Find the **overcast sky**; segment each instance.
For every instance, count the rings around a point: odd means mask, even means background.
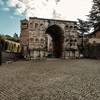
[[[58,19],[64,20],[77,21],[77,17],[78,18],[85,20],[87,19],[86,15],[88,15],[90,10],[91,10],[92,3],[91,1],[93,0],[0,0],[0,33],[3,34],[7,34],[11,35],[15,33],[20,34],[20,20],[31,17],[49,18]]]

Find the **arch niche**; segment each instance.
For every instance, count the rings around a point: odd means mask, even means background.
[[[51,36],[53,45],[53,55],[56,59],[57,58],[63,57],[64,48],[63,43],[64,45],[64,33],[62,29],[62,28],[57,25],[51,25],[53,26],[49,26],[46,30],[46,34],[49,34]]]

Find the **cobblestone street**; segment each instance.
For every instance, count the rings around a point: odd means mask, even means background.
[[[3,66],[0,66],[0,100],[100,100],[100,60],[94,60],[76,59],[72,59],[74,60],[69,59],[67,60],[58,60],[30,61],[18,61],[14,62],[11,64],[3,64]]]

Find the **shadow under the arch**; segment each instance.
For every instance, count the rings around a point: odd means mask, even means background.
[[[64,33],[62,29],[60,29],[62,28],[57,25],[51,25],[53,26],[49,26],[46,31],[46,34],[50,35],[52,37],[53,49],[53,53],[52,51],[53,55],[54,58],[58,58],[62,57],[63,45],[64,40],[63,37]]]

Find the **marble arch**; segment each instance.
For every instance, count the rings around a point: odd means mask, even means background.
[[[53,49],[53,53],[56,53],[52,56],[57,58],[64,57],[65,54],[64,53],[66,46],[68,46],[69,44],[69,42],[65,40],[68,40],[71,36],[73,39],[77,38],[77,31],[76,27],[77,25],[76,21],[59,20],[51,19],[47,19],[34,17],[30,17],[28,21],[28,34],[29,32],[28,39],[28,46],[27,44],[29,51],[30,49],[30,56],[34,58],[48,56],[49,50],[49,45],[50,41],[48,40],[50,35],[52,37],[52,41],[53,43],[52,45]],[[32,42],[31,43],[30,39],[32,40],[33,37],[33,40],[38,39],[39,41],[38,43]],[[46,42],[41,42],[41,39],[45,41]],[[60,49],[60,50],[57,49],[61,48]],[[48,33],[49,35],[47,35]],[[50,45],[51,47],[51,44]]]

